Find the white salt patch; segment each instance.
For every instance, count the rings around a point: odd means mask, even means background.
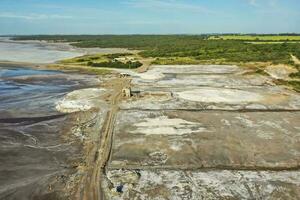
[[[232,65],[233,66],[227,65],[153,65],[152,67],[157,70],[159,70],[164,73],[214,73],[218,74],[219,73],[221,74],[226,73],[232,73],[237,72],[241,69],[239,67]]]
[[[181,92],[177,93],[180,98],[191,101],[203,102],[216,103],[234,103],[251,102],[255,102],[263,100],[263,96],[259,94],[252,92],[238,90],[234,89],[214,88],[203,88],[199,89],[198,89]]]
[[[245,126],[250,127],[254,127],[255,126],[254,122],[246,118],[246,116],[236,116],[238,117],[234,117],[239,120],[241,121],[239,122],[242,122]]]
[[[138,74],[139,77],[140,75],[140,78],[147,80],[157,80],[165,77],[164,74],[163,74],[159,72],[153,71],[149,71],[147,72]]]
[[[266,139],[273,139],[273,138],[275,134],[274,132],[270,132],[259,130],[258,131],[257,129],[256,134],[259,138]]]
[[[145,122],[135,123],[137,124],[133,125],[137,127],[137,129],[131,132],[136,133],[140,133],[148,135],[181,135],[207,131],[207,129],[203,127],[200,126],[203,125],[199,123],[191,122],[181,119],[177,118],[178,119],[169,119],[168,117],[164,116],[159,116],[161,117],[153,118],[147,118]]]
[[[223,125],[230,126],[231,126],[230,122],[228,120],[224,119],[221,120],[221,121]]]
[[[58,102],[57,101],[56,108],[57,110],[63,113],[71,113],[81,111],[86,111],[91,109],[97,106],[97,105],[100,101],[100,97],[103,93],[105,91],[104,89],[94,88],[90,88],[86,89],[83,89],[74,91],[67,94],[63,99]]]
[[[287,199],[291,199],[288,197],[293,197],[296,192],[300,185],[300,172],[296,171],[282,171],[278,172],[258,171],[239,171],[235,170],[231,171],[224,170],[210,171],[189,171],[161,170],[157,171],[149,170],[148,171],[142,170],[139,172],[140,176],[135,179],[131,179],[124,185],[135,184],[129,190],[136,192],[135,199],[149,199],[149,193],[155,189],[159,189],[160,187],[164,187],[168,189],[168,193],[164,193],[163,199],[189,199],[193,200],[204,199],[260,199],[260,197],[266,197],[262,199],[272,199],[276,193],[279,196],[285,196],[285,194],[291,194],[291,196],[287,195]],[[132,173],[134,172],[120,171],[115,170],[108,173],[108,177],[115,187],[121,180],[128,180],[128,177],[138,177]],[[115,199],[125,199],[129,192],[124,190],[123,194],[111,193],[109,194],[114,195]],[[161,197],[162,193],[157,193],[152,199],[156,199]],[[115,173],[119,173],[120,179]]]
[[[172,143],[171,141],[170,148],[173,149],[171,150],[178,151],[182,150],[183,144],[184,143],[180,143],[177,141],[173,141]]]

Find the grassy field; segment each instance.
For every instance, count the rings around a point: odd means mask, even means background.
[[[245,41],[245,43],[254,44],[259,44],[257,45],[264,44],[281,44],[286,43],[299,44],[300,42],[300,41]]]
[[[209,37],[209,40],[234,40],[251,41],[300,41],[300,35],[291,35],[287,36],[281,35],[222,35],[220,36],[213,36]]]
[[[105,75],[113,73],[112,72],[111,70],[102,68],[97,68],[86,66],[75,65],[65,64],[49,64],[51,65],[47,65],[47,69],[59,70],[64,71],[79,72],[85,74],[101,75]]]

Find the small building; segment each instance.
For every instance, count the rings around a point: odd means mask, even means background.
[[[130,74],[126,73],[120,73],[119,77],[120,75],[120,78],[122,78],[130,77]]]
[[[129,88],[123,88],[122,91],[122,96],[128,98],[132,97],[131,96],[131,89]]]

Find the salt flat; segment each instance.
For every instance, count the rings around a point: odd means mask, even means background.
[[[118,114],[114,130],[112,148],[106,179],[103,183],[103,189],[107,198],[112,199],[300,199],[300,181],[299,171],[300,155],[300,95],[295,92],[273,84],[272,78],[256,74],[248,75],[247,70],[234,66],[194,66],[154,66],[147,72],[143,74],[132,74],[132,80],[134,96],[122,102],[121,110]]]

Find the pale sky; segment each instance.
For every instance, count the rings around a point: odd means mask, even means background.
[[[191,34],[214,33],[276,33],[295,32],[300,33],[300,0],[187,0],[112,0],[108,1],[98,0],[0,0],[0,35],[11,34]]]

